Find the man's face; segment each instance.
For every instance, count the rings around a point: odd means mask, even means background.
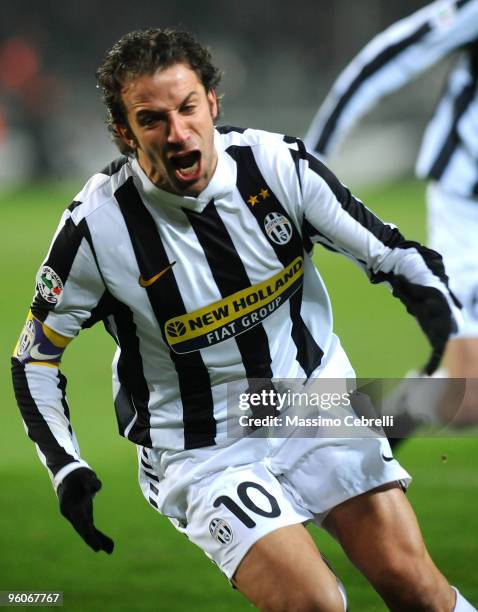
[[[196,73],[187,64],[178,63],[149,75],[142,75],[124,84],[121,95],[129,126],[117,126],[122,139],[136,150],[139,163],[152,182],[160,188],[181,195],[197,196],[204,190],[213,175],[217,161],[217,154],[214,145],[213,121],[217,115],[217,99],[214,91],[206,92]]]

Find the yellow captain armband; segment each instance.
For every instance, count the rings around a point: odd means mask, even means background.
[[[14,350],[13,356],[25,365],[29,364],[42,365],[55,368],[58,367],[63,353],[66,347],[72,339],[57,333],[35,317],[30,310],[25,324]]]

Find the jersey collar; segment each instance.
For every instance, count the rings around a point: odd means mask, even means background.
[[[147,200],[153,204],[170,205],[178,208],[182,207],[201,212],[212,199],[219,199],[230,193],[234,190],[236,183],[236,169],[235,164],[231,157],[225,153],[222,139],[220,134],[215,129],[214,142],[218,157],[217,165],[214,173],[206,188],[197,197],[177,195],[160,189],[153,184],[141,167],[135,158],[131,162],[136,187],[140,190]]]

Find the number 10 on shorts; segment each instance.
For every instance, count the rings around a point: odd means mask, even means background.
[[[275,497],[271,494],[260,484],[250,481],[241,482],[237,487],[237,495],[244,506],[253,513],[260,516],[271,518],[275,518],[281,515],[281,511],[279,505]],[[247,528],[254,528],[256,524],[252,517],[248,514],[230,497],[226,495],[217,497],[213,504],[215,508],[223,505],[241,521]],[[250,497],[248,493],[250,489],[256,490],[266,499],[270,509],[265,509],[257,505]]]

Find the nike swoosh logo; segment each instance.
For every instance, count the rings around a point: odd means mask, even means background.
[[[53,355],[49,354],[44,354],[39,351],[38,348],[41,344],[39,343],[35,345],[34,345],[30,351],[30,355],[33,359],[43,361],[51,360],[60,357],[62,353],[57,354]]]
[[[155,275],[148,279],[144,279],[142,273],[139,278],[139,283],[141,287],[146,288],[150,286],[156,282],[160,278],[165,274],[175,265],[176,261],[174,261],[168,265]]]
[[[389,457],[385,456],[382,452],[382,456],[383,460],[389,462],[394,460],[394,457]]]

